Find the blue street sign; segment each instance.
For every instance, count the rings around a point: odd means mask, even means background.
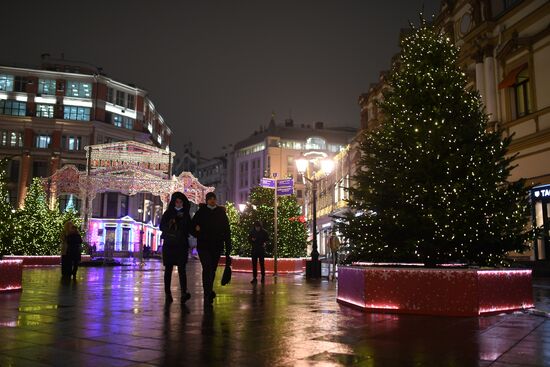
[[[292,178],[287,178],[289,179],[283,179],[277,180],[277,187],[293,187],[294,183]]]
[[[286,186],[284,187],[278,187],[277,190],[277,195],[280,196],[286,196],[293,195],[293,188],[291,185],[290,187]]]
[[[275,181],[274,179],[266,178],[262,178],[261,181],[260,186],[267,188],[271,188],[274,189],[275,187]]]

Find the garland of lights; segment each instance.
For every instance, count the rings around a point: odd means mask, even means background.
[[[242,213],[238,212],[232,203],[228,203],[226,208],[232,233],[232,254],[242,256],[251,256],[251,245],[248,240],[248,235],[256,221],[260,221],[270,236],[270,242],[266,247],[266,257],[273,256],[274,199],[272,189],[256,187],[251,190],[250,201]],[[307,228],[305,222],[301,216],[301,210],[294,195],[282,197],[278,200],[278,242],[277,253],[280,258],[298,258],[306,255],[307,237]]]
[[[508,182],[513,158],[506,155],[511,138],[502,138],[500,131],[487,131],[488,119],[477,91],[467,90],[467,78],[458,65],[459,50],[451,43],[450,39],[423,21],[421,26],[403,39],[401,56],[393,69],[388,92],[380,106],[383,112],[383,122],[380,128],[364,133],[360,146],[361,158],[355,179],[358,185],[351,192],[350,206],[352,210],[338,225],[347,242],[344,251],[348,261],[419,261],[429,265],[445,262],[459,262],[482,265],[501,264],[506,251],[523,251],[528,234],[523,230],[529,215],[526,191],[523,181]]]

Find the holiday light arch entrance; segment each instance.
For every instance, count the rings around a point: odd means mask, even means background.
[[[178,191],[185,193],[189,200],[197,204],[204,200],[206,193],[214,191],[213,187],[203,186],[190,172],[184,172],[177,176],[170,175],[174,153],[148,145],[131,141],[86,146],[87,158],[86,171],[80,171],[73,165],[66,165],[44,180],[51,208],[61,195],[73,195],[82,201],[81,213],[84,220],[88,243],[96,246],[97,251],[103,251],[106,240],[107,227],[114,238],[114,250],[121,250],[120,244],[123,232],[130,238],[125,240],[131,245],[124,250],[136,252],[138,243],[140,252],[143,245],[149,245],[154,252],[160,243],[159,229],[151,223],[143,223],[127,215],[121,218],[93,218],[92,202],[99,193],[115,192],[131,196],[141,193],[149,193],[160,198],[163,207],[162,211],[166,210],[172,193]]]

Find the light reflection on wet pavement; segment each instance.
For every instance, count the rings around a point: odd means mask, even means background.
[[[271,276],[264,285],[249,285],[250,275],[234,273],[232,283],[225,287],[219,286],[221,267],[217,279],[217,297],[212,309],[203,307],[199,262],[191,261],[187,269],[192,299],[184,306],[180,306],[177,275],[173,279],[174,304],[166,308],[164,304],[162,268],[159,262],[151,260],[143,271],[132,267],[104,268],[81,268],[76,282],[61,283],[59,268],[29,268],[24,271],[24,292],[0,295],[0,366],[242,366],[318,366],[346,365],[371,366],[550,366],[550,324],[545,317],[522,313],[476,318],[453,318],[362,313],[335,303],[336,284],[329,281],[307,281],[301,276],[280,276],[275,283]],[[550,312],[550,280],[535,280],[534,292],[538,310]]]

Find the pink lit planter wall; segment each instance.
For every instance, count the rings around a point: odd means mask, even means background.
[[[22,290],[22,282],[23,260],[0,260],[0,293],[3,292],[18,291]]]
[[[28,267],[35,266],[57,266],[61,264],[61,255],[45,256],[23,256],[9,255],[4,257],[5,260],[22,260],[22,266]],[[81,262],[90,261],[90,255],[81,255]]]
[[[277,270],[279,274],[299,274],[305,271],[304,270],[306,265],[306,258],[279,258],[277,261]],[[237,272],[252,273],[252,262],[250,257],[243,257],[233,256],[231,267],[233,272]],[[265,272],[271,274],[274,272],[274,258],[265,258]],[[219,264],[221,266],[225,265],[225,256],[221,256]],[[258,273],[260,272],[259,263],[258,264]]]
[[[502,270],[402,268],[349,266],[338,268],[338,302],[356,307],[369,312],[399,313],[454,316],[476,316],[524,309],[533,307],[532,280],[531,270],[506,269]]]

